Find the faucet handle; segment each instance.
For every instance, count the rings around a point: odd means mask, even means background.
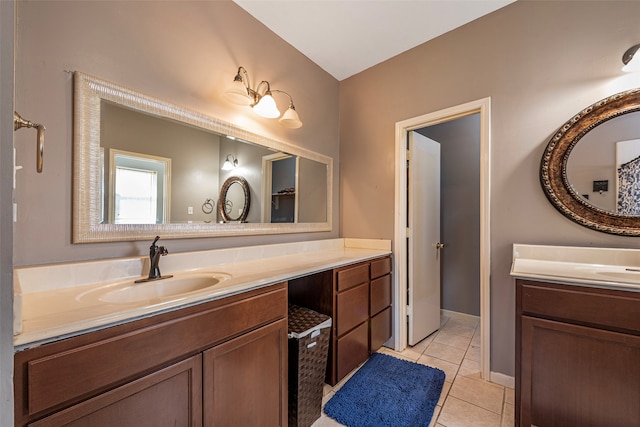
[[[158,249],[160,255],[164,256],[168,254],[169,253],[166,247],[162,246],[161,245]]]

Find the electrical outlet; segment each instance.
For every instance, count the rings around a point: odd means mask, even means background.
[[[193,207],[189,206],[188,209],[188,215],[192,215],[193,213]]]

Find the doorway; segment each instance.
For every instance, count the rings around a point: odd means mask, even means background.
[[[407,267],[408,258],[407,237],[407,181],[406,177],[407,153],[407,138],[408,132],[446,122],[470,115],[480,113],[480,180],[479,185],[480,201],[478,206],[480,221],[479,227],[480,241],[479,281],[480,286],[480,369],[482,378],[489,379],[490,373],[490,243],[489,225],[490,157],[490,98],[485,98],[480,100],[442,110],[396,123],[395,209],[394,254],[394,291],[394,349],[400,351],[407,347],[407,308],[406,301],[408,276]]]

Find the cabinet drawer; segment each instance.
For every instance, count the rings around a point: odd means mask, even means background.
[[[201,397],[202,383],[202,357],[198,355],[175,364],[88,400],[77,404],[43,419],[27,424],[31,427],[84,426],[100,427],[123,426],[139,426],[143,423],[149,426],[157,426],[166,425],[167,420],[172,420],[179,426],[200,426],[202,418],[202,401]]]
[[[337,337],[341,336],[361,323],[366,321],[369,316],[369,285],[366,283],[337,295],[337,316],[336,321]]]
[[[24,403],[15,409],[19,415],[34,414],[49,409],[76,402],[124,383],[149,372],[257,327],[285,317],[287,312],[287,293],[285,284],[281,284],[256,295],[224,304],[224,299],[204,304],[200,310],[184,309],[190,315],[171,314],[167,320],[149,324],[146,319],[137,322],[147,326],[135,328],[136,322],[113,328],[122,333],[97,331],[101,338],[94,341],[81,336],[16,354],[16,395],[25,395]]]
[[[387,307],[387,308],[370,319],[370,349],[371,353],[376,351],[391,337],[392,331],[392,312],[391,307]]]
[[[387,257],[379,260],[375,260],[371,262],[371,278],[374,279],[389,273],[391,272],[391,257]]]
[[[390,305],[391,305],[391,275],[386,275],[371,281],[370,288],[370,313],[372,316],[381,311]]]
[[[365,322],[344,336],[337,340],[337,380],[342,379],[360,364],[364,362],[369,357],[368,348],[368,322]]]
[[[348,289],[363,283],[368,282],[369,278],[369,263],[363,264],[353,267],[337,271],[337,291],[341,292]]]
[[[640,294],[577,286],[548,284],[538,284],[534,282],[522,281],[520,293],[522,313],[527,314],[565,320],[571,323],[592,325],[617,330],[631,331],[636,334],[640,334]]]

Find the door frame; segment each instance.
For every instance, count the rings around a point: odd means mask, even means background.
[[[481,378],[489,380],[490,376],[490,177],[490,149],[491,143],[490,118],[491,97],[480,99],[395,123],[395,218],[393,248],[394,258],[394,332],[393,345],[395,350],[400,351],[407,347],[407,309],[406,305],[407,285],[407,247],[406,243],[407,233],[406,223],[407,203],[406,165],[407,159],[407,132],[449,121],[476,113],[480,114],[480,270],[480,370]]]

